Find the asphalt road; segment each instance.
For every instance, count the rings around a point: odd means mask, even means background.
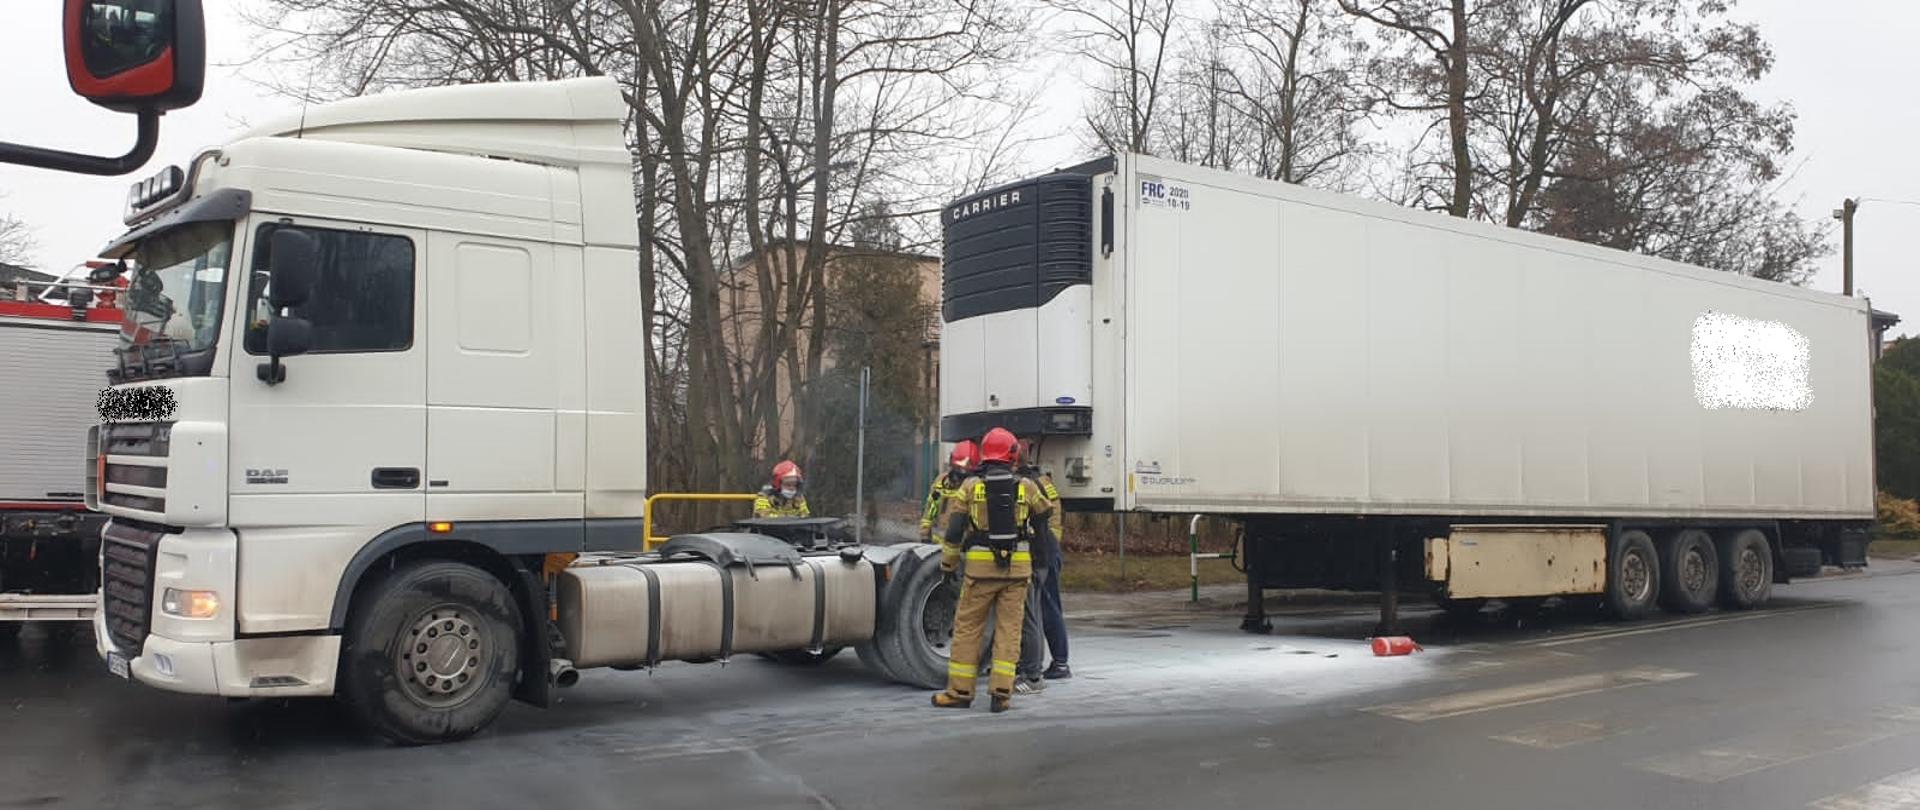
[[[848,654],[816,669],[792,669],[754,660],[649,673],[589,672],[556,709],[511,708],[492,732],[458,745],[403,750],[364,738],[325,702],[239,703],[154,692],[106,676],[83,634],[64,643],[33,632],[0,652],[0,807],[233,808],[843,808],[1067,806],[1097,808],[1871,808],[1920,808],[1920,566],[1879,564],[1875,573],[1780,586],[1769,610],[1618,625],[1554,612],[1521,627],[1492,611],[1466,626],[1420,612],[1409,623],[1426,650],[1404,658],[1373,658],[1364,645],[1372,615],[1349,607],[1306,608],[1278,618],[1274,637],[1243,636],[1230,615],[1168,607],[1141,615],[1083,613],[1076,636],[1075,677],[1001,715],[933,710],[926,693],[877,682]]]

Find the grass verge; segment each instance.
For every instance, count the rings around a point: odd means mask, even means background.
[[[1124,592],[1181,589],[1190,585],[1189,558],[1185,555],[1144,555],[1130,554],[1126,557],[1124,576],[1119,556],[1115,554],[1094,552],[1067,552],[1063,564],[1061,586],[1063,591],[1090,592]],[[1239,583],[1244,581],[1242,575],[1232,568],[1229,560],[1199,560],[1200,585]]]
[[[1909,559],[1920,555],[1920,539],[1895,539],[1875,538],[1870,543],[1868,547],[1869,556],[1884,557],[1893,557]]]

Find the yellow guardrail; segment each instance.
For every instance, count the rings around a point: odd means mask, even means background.
[[[656,493],[649,496],[644,503],[643,520],[644,550],[651,551],[657,545],[666,541],[667,537],[655,535],[653,529],[655,506],[656,501],[754,501],[758,496],[754,494],[726,493]]]

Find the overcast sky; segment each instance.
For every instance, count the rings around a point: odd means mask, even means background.
[[[1899,313],[1907,320],[1896,331],[1920,334],[1920,156],[1920,110],[1913,87],[1913,43],[1920,42],[1920,2],[1900,0],[1740,0],[1736,16],[1757,22],[1778,56],[1775,70],[1758,88],[1762,98],[1791,101],[1800,113],[1789,191],[1804,216],[1825,220],[1846,196],[1866,198],[1856,218],[1856,284],[1879,308]],[[219,143],[246,126],[289,110],[293,106],[246,81],[246,70],[223,66],[246,57],[248,37],[226,0],[207,0],[211,60],[205,96],[198,105],[163,117],[159,150],[147,168],[126,177],[94,178],[0,164],[0,209],[15,212],[36,226],[40,247],[36,260],[42,269],[59,273],[84,260],[119,231],[127,184],[169,163],[181,164],[201,148]],[[0,90],[8,113],[0,118],[0,140],[103,154],[122,154],[133,141],[134,119],[96,108],[72,95],[64,79],[59,39],[60,2],[11,0],[0,34],[0,63],[8,80]],[[1064,162],[1079,149],[1070,134],[1030,150],[1035,161]],[[1841,284],[1837,228],[1834,255],[1823,262],[1814,287],[1838,292]],[[1080,109],[1055,110],[1063,130]]]

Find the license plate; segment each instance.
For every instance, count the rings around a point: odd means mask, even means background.
[[[108,668],[111,674],[124,678],[130,679],[130,669],[128,660],[119,653],[109,652],[107,658]]]

